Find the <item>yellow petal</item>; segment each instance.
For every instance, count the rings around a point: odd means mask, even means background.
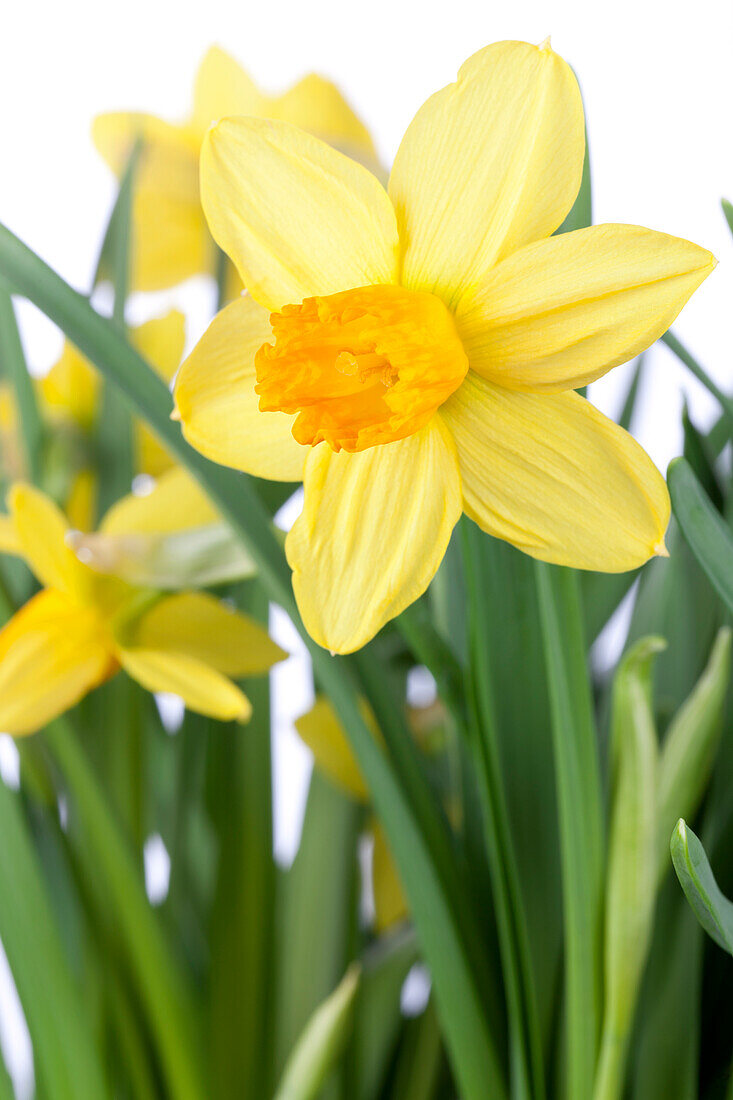
[[[219,46],[213,46],[206,53],[199,67],[194,84],[193,106],[190,126],[203,137],[209,126],[227,116],[261,116],[266,113],[267,99],[235,59]]]
[[[440,410],[456,441],[462,478],[465,510],[483,529],[539,559],[573,567],[619,573],[637,567],[654,554],[663,552],[663,540],[671,509],[665,482],[645,452],[631,436],[575,393],[544,395],[520,394],[495,386],[469,371],[466,381]]]
[[[456,313],[458,328],[472,368],[485,378],[513,389],[547,392],[579,388],[643,351],[666,331],[691,294],[716,265],[711,253],[688,241],[629,225],[601,225],[553,237],[527,246],[497,265],[476,288],[463,296]]]
[[[151,692],[165,692],[179,695],[190,710],[222,720],[247,721],[251,714],[251,704],[239,688],[226,677],[203,662],[187,655],[143,649],[121,648],[118,655],[121,664],[131,677]]]
[[[212,596],[199,592],[183,592],[161,599],[136,624],[131,641],[133,647],[181,654],[195,658],[228,676],[239,677],[264,673],[288,655],[269,636],[265,628],[250,617],[230,609]]]
[[[324,295],[367,284],[394,282],[397,274],[398,242],[395,215],[383,186],[367,169],[307,133],[287,123],[241,118],[224,120],[206,134],[201,153],[201,193],[203,206],[213,237],[236,264],[245,286],[256,300],[271,311],[315,295]]]
[[[382,626],[424,593],[442,560],[453,528],[461,513],[461,488],[453,443],[437,416],[431,423],[410,437],[353,454],[331,451],[326,443],[312,449],[306,466],[304,509],[286,539],[286,553],[293,572],[293,588],[307,629],[317,643],[335,652],[348,653],[364,645]]]
[[[233,302],[217,315],[178,373],[174,392],[177,414],[182,423],[183,434],[191,445],[216,462],[237,468],[255,476],[282,481],[301,480],[308,450],[292,438],[291,427],[294,417],[277,412],[259,412],[259,399],[253,388],[256,381],[254,357],[259,347],[271,337],[269,315],[249,297],[243,297]]]
[[[105,515],[99,527],[101,533],[109,535],[148,534],[167,534],[221,522],[221,518],[207,496],[186,469],[176,466],[158,479],[151,492],[144,495],[128,494],[113,505]]]
[[[22,555],[22,548],[12,516],[0,514],[0,552],[5,554]]]
[[[92,135],[97,148],[115,173],[121,175],[139,136],[144,142],[136,173],[133,207],[132,288],[139,290],[157,290],[173,285],[194,274],[213,269],[214,253],[199,202],[198,166],[200,137],[186,127],[172,125],[152,116],[138,113],[112,113],[99,116],[94,121]]]
[[[376,164],[377,158],[371,137],[367,129],[348,104],[339,89],[331,82],[315,74],[309,74],[282,95],[272,98],[264,114],[271,118],[290,123],[314,134],[341,151],[367,164]]]
[[[383,932],[407,918],[409,912],[404,894],[394,861],[381,825],[375,822],[373,833],[374,841],[372,873],[375,909],[375,927],[378,932]]]
[[[96,414],[99,389],[99,376],[87,359],[70,342],[65,342],[61,356],[40,382],[42,397],[52,413],[60,418],[72,420],[87,431],[92,426]]]
[[[60,592],[48,590],[37,594],[9,622],[0,633],[0,730],[16,735],[32,733],[74,705],[90,690],[109,676],[116,666],[99,621],[94,614]]]
[[[329,700],[319,695],[311,709],[294,722],[299,735],[314,755],[315,765],[337,785],[361,802],[368,802],[369,793],[342,726]],[[379,738],[374,717],[364,703],[361,707],[363,715]]]
[[[8,503],[24,558],[42,585],[78,596],[87,590],[87,571],[66,543],[68,525],[63,514],[48,496],[28,485],[18,484],[12,487],[8,495]]]
[[[406,132],[394,163],[389,188],[397,213],[404,254],[402,280],[405,286],[436,292],[452,307],[459,299],[462,291],[473,286],[495,263],[527,243],[550,235],[563,221],[579,190],[585,147],[582,103],[577,83],[568,65],[546,45],[538,47],[519,42],[500,42],[480,51],[463,64],[456,82],[431,97],[420,110]]]

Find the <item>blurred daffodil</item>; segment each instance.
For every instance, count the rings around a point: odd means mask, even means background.
[[[300,737],[313,753],[315,766],[335,784],[358,802],[368,804],[370,796],[342,726],[330,702],[324,697],[319,697],[310,710],[296,720],[295,725]],[[372,874],[376,931],[383,932],[407,918],[408,910],[401,884],[382,828],[376,818],[370,818],[369,829],[373,839]],[[361,709],[376,738],[381,739],[375,719],[365,703]]]
[[[296,597],[307,628],[318,643],[340,653],[356,650],[427,588],[462,510],[488,532],[545,561],[610,573],[632,569],[663,549],[670,504],[665,483],[639,444],[574,391],[635,355],[661,335],[716,262],[709,252],[687,241],[629,225],[602,225],[552,237],[578,195],[584,159],[584,121],[579,89],[570,67],[548,46],[506,41],[483,49],[464,64],[456,82],[429,98],[406,131],[390,177],[388,194],[368,170],[288,123],[228,118],[207,133],[201,155],[202,202],[214,238],[235,262],[250,295],[223,309],[179,372],[176,388],[177,413],[188,441],[212,459],[258,475],[283,480],[304,476],[305,504],[285,543]]]
[[[83,432],[89,432],[94,428],[98,409],[100,386],[100,376],[90,362],[69,342],[65,342],[61,356],[40,382],[41,397],[50,417],[58,423],[75,426]],[[152,319],[130,330],[129,339],[164,380],[170,383],[181,362],[185,341],[185,317],[179,310],[172,310],[163,316]],[[173,465],[171,458],[148,427],[140,421],[135,423],[136,472],[156,477]]]
[[[163,596],[153,589],[138,588],[112,576],[100,576],[80,561],[67,543],[68,527],[64,516],[48,497],[30,486],[18,484],[9,491],[9,515],[0,522],[0,547],[23,557],[43,587],[0,631],[0,730],[16,735],[30,734],[48,723],[121,668],[149,691],[179,694],[190,709],[216,718],[246,720],[251,709],[248,699],[231,678],[263,673],[285,655],[259,624],[206,594],[189,591]]]
[[[173,467],[158,478],[150,492],[143,495],[130,493],[110,508],[96,532],[75,531],[69,537],[70,543],[79,557],[96,572],[116,576],[138,586],[169,590],[191,587],[197,588],[243,580],[256,574],[255,565],[237,538],[187,471],[180,467]]]
[[[223,117],[237,115],[282,120],[302,127],[344,152],[374,166],[377,158],[368,132],[333,84],[314,74],[308,75],[282,95],[272,96],[262,92],[229,54],[213,46],[203,59],[195,81],[192,110],[184,123],[173,124],[143,113],[110,113],[99,116],[93,124],[93,139],[100,153],[118,176],[122,174],[137,138],[142,138],[143,145],[137,170],[133,212],[132,289],[153,290],[169,287],[197,273],[216,270],[215,250],[202,213],[199,196],[199,155],[202,141],[209,126]]]

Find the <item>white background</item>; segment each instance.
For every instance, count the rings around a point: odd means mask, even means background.
[[[88,137],[93,114],[112,109],[142,109],[175,120],[187,114],[193,73],[207,46],[216,42],[233,53],[267,91],[281,91],[306,71],[316,70],[339,83],[374,134],[383,161],[389,165],[410,117],[431,92],[454,79],[459,64],[480,46],[506,37],[539,42],[550,33],[554,48],[573,64],[583,88],[590,135],[595,221],[629,221],[689,238],[711,249],[722,263],[686,308],[675,329],[723,388],[733,389],[729,324],[733,299],[733,246],[719,207],[720,196],[733,197],[733,9],[728,1],[622,0],[604,6],[579,0],[492,3],[467,0],[362,0],[296,0],[255,4],[246,0],[207,0],[200,4],[130,0],[109,6],[93,0],[7,5],[0,44],[0,218],[80,290],[88,286],[102,229],[114,195],[114,183]],[[715,406],[663,347],[652,352],[642,412],[634,430],[662,469],[680,447],[679,416],[683,391],[690,397],[694,414],[704,423],[714,415]],[[282,814],[278,842],[283,855],[291,851],[297,834],[297,792],[303,763],[288,736],[289,709],[278,722]],[[133,304],[138,318],[177,303],[190,311],[190,341],[202,331],[212,296],[198,279],[178,290]],[[21,322],[33,371],[42,372],[50,365],[61,343],[57,333],[31,310],[24,308]],[[22,1093],[28,1089],[28,1050],[5,996],[0,995],[0,1039]],[[592,396],[605,411],[615,412],[628,371],[621,368],[592,388]],[[306,687],[299,698],[288,700],[293,709],[307,702]]]

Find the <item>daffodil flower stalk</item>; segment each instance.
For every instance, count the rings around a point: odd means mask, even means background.
[[[664,479],[632,438],[574,391],[643,350],[662,334],[716,262],[708,251],[685,240],[629,225],[601,225],[552,237],[573,204],[580,184],[585,146],[582,101],[572,70],[549,46],[509,42],[489,46],[465,62],[456,82],[431,97],[410,124],[394,161],[387,192],[369,170],[287,121],[228,117],[206,132],[201,153],[201,200],[213,237],[234,262],[248,293],[220,312],[175,379],[176,414],[190,443],[214,460],[262,477],[304,480],[304,509],[285,542],[296,598],[307,628],[319,644],[341,654],[357,649],[426,590],[443,557],[454,526],[463,511],[487,532],[544,561],[605,572],[625,572],[662,553],[670,506]]]

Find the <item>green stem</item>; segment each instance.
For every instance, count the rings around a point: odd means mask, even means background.
[[[243,542],[258,567],[260,579],[271,598],[286,610],[307,644],[320,685],[330,697],[346,731],[376,809],[383,822],[411,908],[433,978],[438,1006],[456,1078],[464,1100],[484,1100],[488,1094],[500,1100],[506,1095],[502,1068],[484,1010],[483,996],[468,946],[457,924],[449,888],[442,875],[439,856],[430,849],[430,826],[400,785],[391,764],[361,715],[358,697],[347,665],[316,646],[306,633],[293,598],[289,570],[282,550],[270,529],[269,516],[248,480],[231,470],[212,464],[187,444],[170,418],[171,396],[164,383],[108,321],[96,314],[86,299],[67,285],[5,227],[0,226],[0,270],[17,292],[31,299],[128,398],[138,415],[144,417],[172,454],[190,470]]]
[[[726,416],[729,428],[729,433],[733,431],[733,399],[724,394],[699,363],[669,329],[661,338],[667,346],[718,401]]]
[[[216,251],[216,269],[215,273],[217,293],[216,300],[216,312],[221,311],[227,303],[227,286],[229,266],[230,261],[226,253],[217,246]]]
[[[600,976],[601,956],[600,933],[602,892],[602,818],[600,776],[585,657],[576,574],[537,561],[535,568],[550,697],[560,833],[564,913],[567,1100],[587,1100],[592,1095],[600,1019]]]
[[[0,282],[0,361],[12,380],[15,390],[26,469],[31,482],[38,484],[41,470],[43,450],[43,425],[38,408],[33,380],[27,368],[10,292],[4,284]]]
[[[125,401],[120,401],[116,387],[105,378],[102,384],[101,402],[98,412],[96,428],[96,442],[98,454],[98,472],[97,516],[98,521],[116,501],[129,492],[135,471],[134,444],[134,429],[130,410]],[[141,148],[139,141],[131,153],[121,180],[117,200],[113,209],[102,253],[111,268],[114,291],[112,322],[124,336],[126,331],[125,311],[130,281],[130,262],[132,231],[132,207],[135,172]]]
[[[477,542],[482,536],[477,527],[463,522],[461,528],[472,657],[468,664],[470,710],[469,739],[478,768],[487,850],[489,859],[509,1017],[511,1058],[513,1073],[513,1096],[541,1100],[545,1093],[542,1046],[526,919],[522,900],[509,816],[501,775],[501,760],[495,713],[489,639],[486,628],[490,611],[479,564]]]

